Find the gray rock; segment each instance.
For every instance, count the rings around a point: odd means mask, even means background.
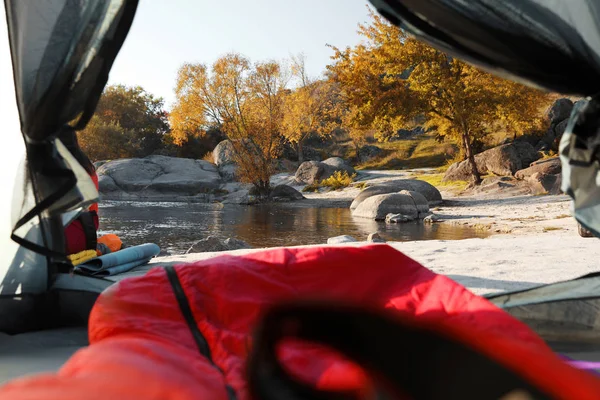
[[[101,161],[97,161],[93,163],[94,167],[97,169],[108,162],[109,161],[103,160]]]
[[[537,195],[545,194],[556,195],[561,193],[561,174],[550,175],[550,174],[545,175],[539,172],[537,172],[527,178],[527,183],[529,184],[532,194]]]
[[[554,140],[560,140],[560,139],[565,131],[569,121],[570,120],[566,119],[557,124],[554,128]]]
[[[283,201],[300,200],[306,198],[299,191],[290,186],[286,185],[277,185],[272,189],[271,194],[271,198],[275,201]]]
[[[341,158],[339,157],[332,157],[323,161],[323,164],[325,164],[333,168],[333,171],[344,171],[348,173],[350,175],[354,174],[355,172],[354,168],[347,162]]]
[[[251,249],[252,247],[247,243],[241,240],[233,238],[222,240],[214,236],[208,236],[207,238],[200,240],[194,244],[187,250],[186,254],[192,253],[211,252],[229,251],[233,250],[244,249]]]
[[[429,205],[427,199],[420,193],[415,191],[403,190],[398,193],[410,196],[413,200],[418,213],[428,213],[429,211]]]
[[[573,108],[574,104],[570,99],[566,98],[560,98],[555,101],[546,111],[546,117],[553,125],[558,123],[564,120],[569,118]]]
[[[103,182],[100,192],[112,195],[116,193],[115,186],[124,195],[149,199],[153,197],[184,196],[195,196],[201,194],[211,193],[219,187],[221,180],[216,168],[213,164],[206,161],[155,155],[140,159],[123,159],[107,162],[97,170],[99,178]]]
[[[223,241],[223,242],[226,247],[230,250],[245,249],[252,249],[253,247],[251,246],[246,242],[240,239],[234,238],[228,238]]]
[[[481,186],[485,186],[500,183],[509,183],[514,181],[514,178],[510,177],[503,176],[501,177],[496,176],[492,176],[490,177],[484,178],[482,181]]]
[[[384,220],[388,214],[401,214],[414,219],[418,218],[418,211],[414,200],[410,195],[397,193],[393,193],[389,194],[383,194],[370,197],[361,202],[352,212],[353,216],[378,220]]]
[[[320,161],[323,159],[322,158],[318,150],[314,148],[306,146],[304,146],[303,149],[303,155],[304,161]]]
[[[374,232],[374,233],[369,234],[367,238],[367,241],[373,243],[386,243],[386,240],[381,237],[378,232]]]
[[[345,171],[350,175],[355,173],[355,169],[339,157],[333,157],[322,162],[314,161],[304,161],[298,168],[295,175],[295,179],[297,183],[311,184],[321,181],[330,177],[337,171]]]
[[[223,181],[228,182],[233,182],[237,181],[237,165],[233,164],[226,164],[218,167],[218,171]]]
[[[533,162],[539,159],[540,155],[531,144],[524,142],[514,142],[509,144],[498,146],[480,153],[475,156],[475,161],[480,174],[492,173],[501,176],[511,176],[519,170],[527,167]],[[444,181],[463,180],[467,181],[471,179],[471,169],[468,163],[468,159],[451,165],[444,177]]]
[[[358,207],[358,205],[366,199],[375,195],[395,193],[405,190],[417,192],[423,195],[427,200],[430,205],[436,205],[442,202],[442,197],[439,191],[432,185],[424,181],[407,179],[405,180],[397,180],[388,182],[384,184],[371,186],[361,191],[352,203],[350,207],[352,210]]]
[[[395,223],[403,223],[412,221],[416,218],[412,218],[408,216],[402,214],[398,214],[388,213],[385,218],[385,222],[390,224]]]
[[[224,204],[250,205],[257,204],[258,200],[256,196],[250,194],[250,190],[246,189],[242,189],[228,195],[222,202]]]
[[[556,157],[533,163],[531,167],[520,170],[515,173],[515,177],[518,179],[525,179],[531,176],[536,173],[540,173],[543,175],[551,175],[560,174],[562,169],[560,158]]]
[[[104,193],[115,192],[120,191],[120,189],[116,184],[115,182],[110,176],[106,175],[100,175],[98,178],[99,188],[99,192]]]
[[[233,146],[230,140],[224,140],[217,145],[213,151],[213,158],[216,165],[220,167],[230,164],[235,164],[235,154]]]
[[[343,236],[332,237],[327,239],[327,244],[339,244],[344,243],[357,242],[357,241],[354,237],[347,235],[341,235]]]
[[[274,171],[281,173],[282,172],[294,172],[298,169],[299,165],[299,163],[295,161],[293,161],[286,159],[278,159],[273,161],[274,169]]]
[[[440,219],[438,215],[431,213],[423,218],[423,222],[426,223],[432,223],[440,221]]]
[[[319,182],[329,176],[334,172],[331,167],[321,162],[315,161],[304,161],[298,168],[295,174],[295,178],[298,183],[311,184]]]
[[[364,163],[374,159],[378,157],[384,153],[384,150],[379,147],[372,145],[365,145],[359,149],[359,162]]]

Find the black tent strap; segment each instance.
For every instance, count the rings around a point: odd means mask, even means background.
[[[223,375],[223,379],[225,379],[225,375],[221,369],[214,363],[208,343],[197,325],[189,302],[175,268],[169,265],[165,270],[181,312],[188,327],[195,343],[201,355],[202,355]],[[226,384],[225,387],[229,400],[235,400],[237,397],[234,390],[230,385]]]
[[[56,257],[60,259],[66,259],[66,254],[57,252],[40,245],[27,240],[17,235],[16,231],[34,218],[37,217],[42,218],[42,213],[71,191],[77,185],[77,180],[72,170],[55,168],[50,170],[45,171],[45,175],[57,178],[63,178],[67,180],[56,191],[39,202],[30,210],[18,220],[14,227],[11,235],[11,239],[20,245],[36,253],[49,257]],[[31,179],[36,179],[32,173]],[[44,222],[40,221],[41,225]]]

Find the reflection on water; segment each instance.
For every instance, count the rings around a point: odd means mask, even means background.
[[[159,203],[124,202],[103,202],[100,207],[101,233],[117,233],[126,242],[132,244],[151,242],[158,244],[162,249],[175,253],[183,253],[196,241],[212,235],[224,238],[233,237],[241,239],[256,247],[288,246],[326,243],[328,237],[343,235],[350,235],[364,241],[369,233],[378,232],[387,240],[402,241],[441,239],[448,240],[485,237],[486,234],[470,228],[445,224],[433,224],[411,223],[390,225],[365,219],[352,217],[349,208],[305,208],[287,207],[283,205],[267,205],[247,207],[214,204]]]

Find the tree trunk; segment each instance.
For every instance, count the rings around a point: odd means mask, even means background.
[[[302,139],[300,139],[297,144],[297,148],[298,160],[300,163],[304,162],[304,158],[303,149]]]
[[[469,135],[467,130],[462,131],[462,139],[464,150],[471,170],[472,178],[473,176],[473,181],[475,185],[481,185],[482,180],[477,167],[472,149],[470,140]]]
[[[355,147],[356,159],[356,163],[359,164],[361,163],[360,151],[360,147],[358,143],[354,141],[353,142],[353,143]]]

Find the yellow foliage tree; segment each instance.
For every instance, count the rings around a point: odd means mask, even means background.
[[[334,127],[332,123],[333,110],[337,99],[335,87],[331,81],[311,78],[306,71],[306,57],[302,54],[292,57],[292,73],[298,83],[294,91],[288,91],[284,104],[285,110],[282,121],[281,134],[290,142],[296,145],[299,162],[304,161],[303,150],[303,142],[310,134],[315,133],[321,136],[327,136]]]
[[[543,122],[539,109],[550,102],[548,95],[537,90],[509,81],[498,78],[451,57],[415,39],[377,15],[371,10],[371,24],[360,26],[359,33],[367,40],[363,44],[342,50],[334,48],[333,64],[328,67],[332,79],[341,85],[343,97],[347,107],[344,123],[349,131],[362,131],[371,128],[377,130],[379,140],[384,140],[401,128],[411,128],[416,116],[424,116],[426,128],[437,130],[439,136],[449,138],[461,144],[464,158],[468,160],[474,182],[478,185],[481,181],[474,159],[472,142],[489,133],[492,124],[516,136],[531,131],[541,129]]]
[[[179,70],[176,88],[176,102],[171,114],[172,133],[175,143],[183,144],[193,135],[203,135],[209,125],[218,125],[231,141],[240,179],[253,184],[261,194],[267,195],[270,189],[270,178],[274,171],[273,162],[281,150],[280,133],[283,115],[284,92],[287,82],[287,75],[280,63],[272,61],[253,64],[244,56],[233,52],[217,59],[210,69],[202,64],[184,64]]]

